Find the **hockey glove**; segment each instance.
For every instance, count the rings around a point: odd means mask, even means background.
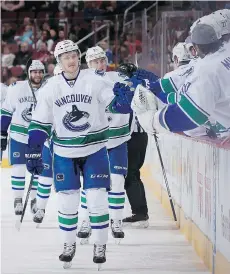
[[[115,83],[113,90],[114,94],[117,98],[116,97],[118,103],[122,105],[130,105],[132,101],[134,94],[134,90],[130,90],[132,89],[127,85],[117,82],[119,83]]]
[[[8,133],[7,132],[3,132],[2,130],[1,135],[1,151],[5,151],[7,146],[7,141]]]
[[[42,172],[44,168],[42,158],[42,150],[41,146],[31,147],[28,145],[27,145],[25,150],[25,154],[27,170],[31,173],[36,175],[40,175]]]
[[[147,79],[151,82],[154,82],[158,80],[159,78],[158,76],[151,72],[143,69],[138,69],[134,74],[134,75],[138,80],[142,80]]]

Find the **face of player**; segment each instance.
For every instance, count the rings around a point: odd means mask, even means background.
[[[34,71],[30,71],[30,80],[31,84],[37,86],[35,85],[40,85],[42,80],[44,76],[44,74],[43,70],[32,70]]]
[[[77,52],[74,51],[72,52],[63,53],[60,57],[61,66],[64,72],[71,74],[72,74],[76,73],[79,67],[79,56]]]
[[[101,58],[98,58],[94,60],[90,61],[90,67],[95,69],[100,70],[106,71],[107,65],[107,61],[105,57]]]

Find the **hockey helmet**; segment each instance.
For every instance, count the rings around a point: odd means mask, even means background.
[[[56,46],[55,45],[54,55],[56,59],[57,62],[60,63],[60,61],[59,57],[61,54],[73,51],[77,51],[77,52],[79,56],[79,63],[81,59],[81,53],[79,48],[77,44],[70,40],[65,40],[63,41],[58,42]]]
[[[229,34],[230,32],[230,12],[229,14],[228,9],[226,13],[226,10],[219,10],[209,15],[212,16],[215,21],[216,19],[216,22],[219,26],[221,30],[221,34],[224,35]]]
[[[172,57],[173,61],[175,61],[175,57],[177,57],[179,63],[182,62],[187,62],[194,58],[193,57],[189,50],[188,49],[187,45],[184,41],[183,43],[179,42],[181,43],[177,43],[175,47],[173,49],[172,53]]]
[[[99,58],[106,58],[106,62],[108,63],[107,57],[105,52],[101,47],[98,46],[92,47],[87,50],[85,59],[86,59],[87,64],[90,69],[90,61],[92,61]]]
[[[34,60],[30,59],[27,61],[26,68],[26,72],[28,76],[29,80],[30,79],[30,75],[31,71],[36,70],[42,70],[45,75],[45,67],[41,61],[39,60]]]

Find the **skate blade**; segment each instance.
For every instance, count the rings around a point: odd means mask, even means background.
[[[89,244],[89,238],[83,238],[80,240],[80,244],[83,245]]]
[[[98,270],[99,272],[102,268],[102,264],[100,263],[97,264]]]
[[[149,224],[149,222],[147,221],[137,221],[139,222],[135,222],[131,224],[132,227],[141,228],[148,228]]]
[[[41,223],[36,223],[36,227],[37,229],[40,228]]]
[[[115,244],[120,245],[121,241],[123,238],[119,238],[115,239]]]
[[[68,269],[71,268],[72,264],[72,262],[64,262],[63,267],[64,269]]]

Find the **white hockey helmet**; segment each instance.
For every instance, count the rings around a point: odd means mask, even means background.
[[[199,24],[203,24],[211,26],[215,31],[217,37],[219,40],[222,36],[222,29],[221,27],[217,22],[213,15],[214,14],[210,14],[210,15],[205,16],[201,18],[200,19]]]
[[[92,47],[87,50],[85,59],[86,59],[87,64],[90,69],[90,61],[92,61],[99,58],[106,58],[106,62],[108,63],[107,57],[105,52],[101,47],[98,46]]]
[[[55,67],[53,72],[54,76],[61,74],[63,70],[62,69],[58,63]]]
[[[31,71],[36,70],[42,70],[45,75],[45,67],[43,63],[39,60],[35,60],[29,59],[26,65],[26,71],[28,75],[29,80],[30,79],[30,75]]]
[[[79,56],[79,63],[81,59],[81,53],[79,48],[77,44],[70,40],[65,40],[63,41],[58,42],[56,46],[55,45],[54,55],[56,59],[57,62],[60,63],[60,61],[59,57],[61,54],[73,51],[77,51],[77,52]]]
[[[212,15],[217,24],[220,26],[222,36],[230,33],[230,11],[228,10],[219,10],[213,13],[212,14]]]
[[[189,61],[194,58],[193,57],[189,50],[188,49],[187,45],[184,41],[183,43],[180,42],[176,44],[173,49],[172,54],[172,58],[174,62],[176,56],[177,58],[177,59],[179,63],[181,62],[185,62]]]
[[[192,32],[195,27],[200,21],[201,18],[198,19],[194,22],[193,23],[190,28],[190,33],[192,33]]]

